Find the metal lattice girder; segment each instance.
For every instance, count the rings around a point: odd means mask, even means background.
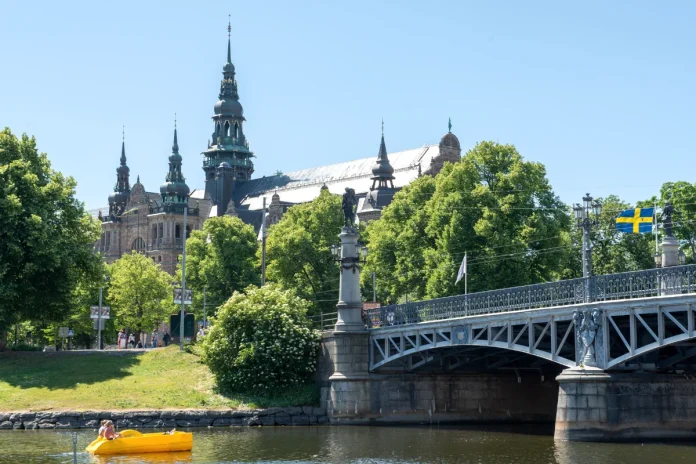
[[[591,342],[597,366],[603,369],[615,368],[656,349],[696,338],[695,318],[696,294],[686,294],[603,302],[463,317],[446,320],[370,329],[370,366],[372,370],[393,364],[406,366],[409,370],[421,367],[442,357],[441,350],[458,346],[487,347],[522,353],[569,367],[581,365],[585,347],[573,314],[585,312],[598,313],[596,338]],[[459,359],[444,366],[449,369],[461,366],[463,361]],[[675,362],[695,355],[688,353],[675,357]]]
[[[696,293],[696,264],[581,278],[454,296],[423,301],[392,305],[368,310],[367,319],[371,328],[385,327],[488,314],[574,305],[592,301],[601,302],[692,293]]]

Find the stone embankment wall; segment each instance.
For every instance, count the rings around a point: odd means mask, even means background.
[[[215,427],[248,426],[299,425],[313,425],[328,424],[328,419],[324,409],[306,406],[304,407],[274,408],[245,411],[223,410],[213,410],[119,411],[94,411],[28,412],[0,413],[0,429],[65,429],[98,428],[102,419],[111,419],[118,429],[168,428],[177,427]]]

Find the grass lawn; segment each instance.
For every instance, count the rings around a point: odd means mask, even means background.
[[[232,408],[241,409],[306,405],[317,402],[314,385],[305,385],[267,396],[253,395],[222,395],[215,391],[215,383],[211,373],[195,354],[180,351],[176,345],[143,353],[115,352],[88,353],[82,352],[59,352],[55,353],[29,352],[0,353],[0,411],[90,410],[145,409],[183,409],[187,408],[216,409]]]

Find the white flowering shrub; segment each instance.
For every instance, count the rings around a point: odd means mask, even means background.
[[[219,388],[223,390],[249,392],[267,391],[275,388],[306,382],[315,370],[320,338],[319,332],[312,329],[306,314],[310,303],[296,296],[294,292],[284,290],[272,284],[260,288],[253,286],[247,287],[244,293],[236,292],[218,311],[211,328],[201,344],[203,362],[207,364],[216,378]]]

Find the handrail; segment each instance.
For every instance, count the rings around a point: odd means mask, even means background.
[[[638,298],[696,292],[696,264],[581,278],[460,295],[402,304],[395,304],[367,310],[367,323],[369,328],[375,328],[468,316],[586,303],[598,301]]]

